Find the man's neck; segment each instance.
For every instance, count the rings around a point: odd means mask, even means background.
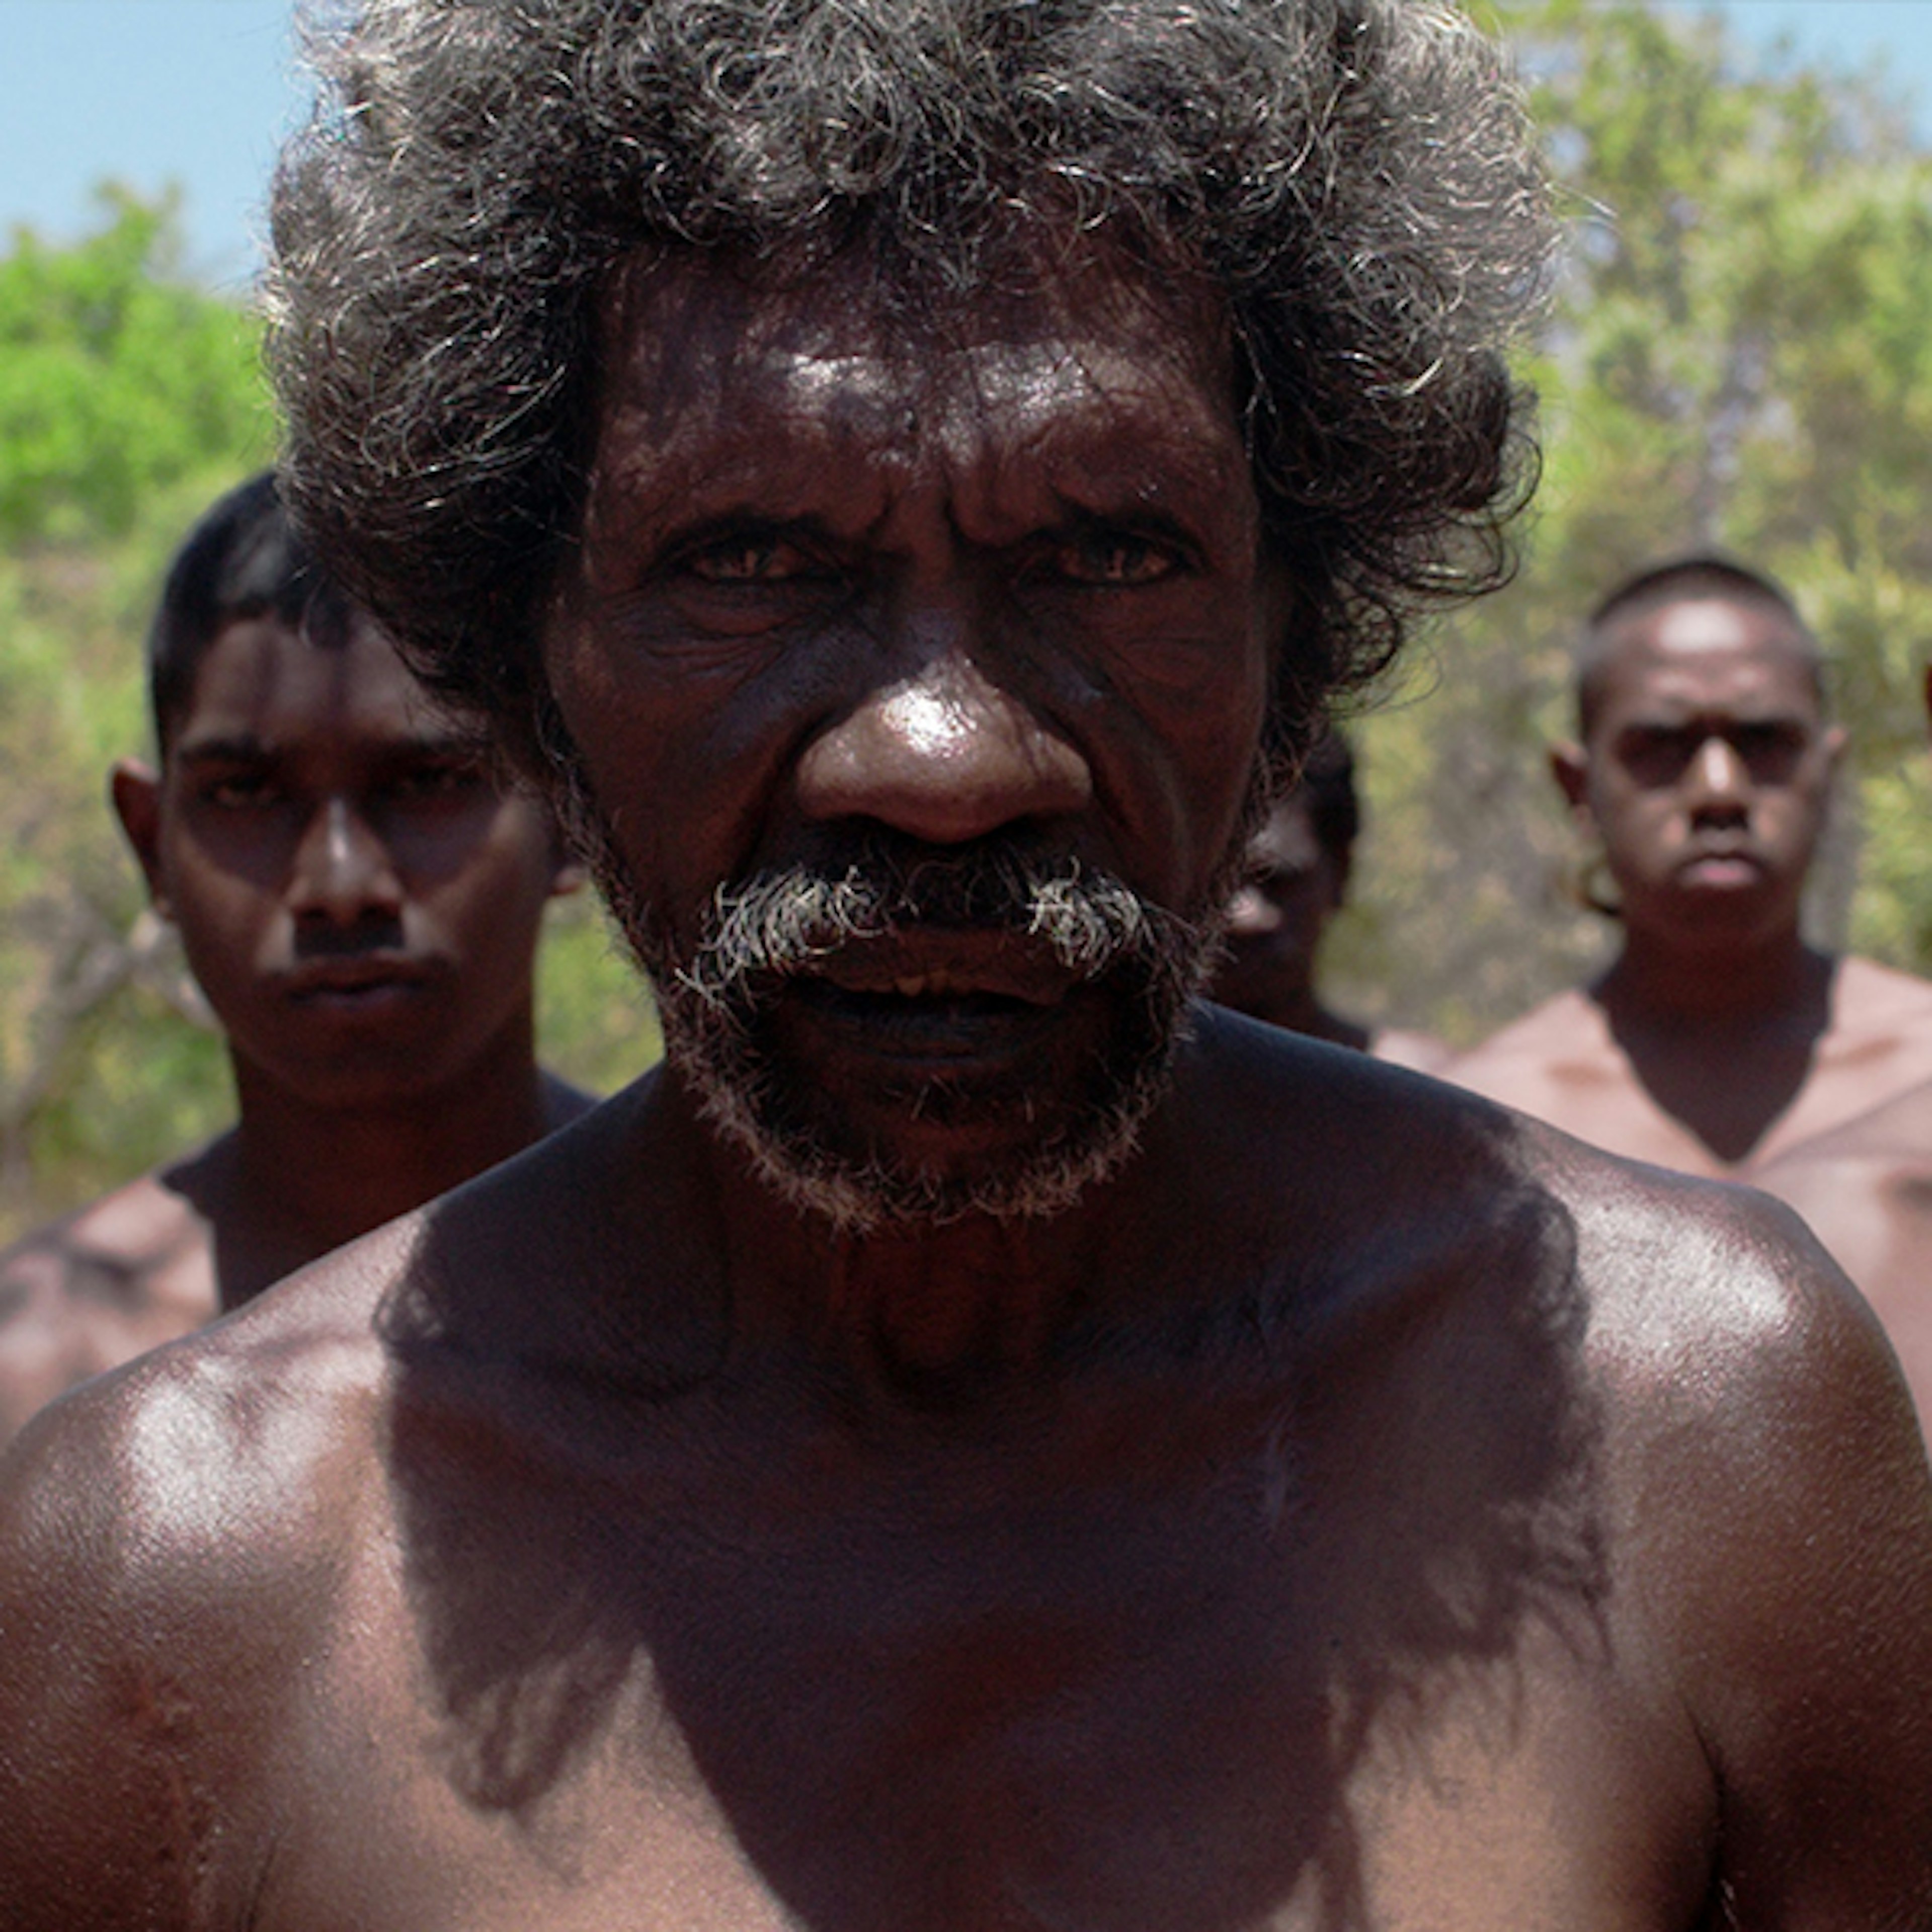
[[[792,1358],[858,1406],[881,1412],[953,1409],[1018,1394],[1052,1369],[1106,1283],[1105,1304],[1115,1311],[1132,1298],[1132,1226],[1140,1222],[1159,1157],[1136,1155],[1126,1180],[1096,1184],[1070,1210],[1045,1217],[966,1215],[941,1223],[839,1233],[823,1219],[783,1202],[736,1150],[718,1141],[674,1076],[658,1082],[649,1153],[656,1181],[703,1198],[691,1220],[706,1228],[721,1266],[734,1351]]]
[[[446,1084],[387,1103],[322,1110],[290,1094],[256,1070],[238,1063],[235,1069],[242,1108],[237,1127],[206,1162],[206,1215],[214,1228],[224,1307],[234,1307],[272,1280],[438,1196],[527,1147],[557,1124],[556,1094],[535,1062],[529,1026],[515,1027]]]
[[[1814,1024],[1828,998],[1834,963],[1831,957],[1805,946],[1794,926],[1745,940],[1700,946],[1641,932],[1630,932],[1618,958],[1592,990],[1616,1027],[1665,1031],[1680,1028],[1756,1029]]]

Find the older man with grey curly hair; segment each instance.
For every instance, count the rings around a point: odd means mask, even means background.
[[[1932,1900],[1932,1490],[1894,1368],[1841,1278],[1768,1203],[1624,1166],[1415,1076],[1220,1013],[1197,998],[1247,833],[1338,690],[1372,675],[1422,604],[1496,580],[1526,446],[1502,350],[1543,280],[1547,229],[1517,100],[1495,51],[1448,10],[1400,0],[366,0],[317,38],[328,92],[278,182],[275,364],[291,421],[286,488],[331,565],[568,816],[658,994],[666,1066],[541,1148],[63,1406],[22,1439],[0,1504],[0,1916],[10,1928],[905,1932],[1923,1926]]]

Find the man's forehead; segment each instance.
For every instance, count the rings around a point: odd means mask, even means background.
[[[269,614],[232,620],[218,632],[196,664],[189,698],[175,736],[178,748],[190,752],[200,742],[250,736],[280,743],[296,736],[380,736],[387,740],[441,743],[455,735],[455,728],[374,622],[355,613],[344,634],[322,641]]]
[[[1083,398],[1123,396],[1180,377],[1233,402],[1226,328],[1210,305],[1120,270],[1094,263],[1057,278],[964,296],[945,304],[902,298],[854,264],[832,263],[816,274],[760,280],[728,261],[674,255],[634,268],[616,284],[602,320],[606,406],[648,412],[726,388],[802,408],[877,409],[883,416],[987,397],[1055,408]]]
[[[1790,614],[1768,602],[1711,596],[1667,602],[1632,618],[1612,633],[1604,665],[1609,687],[1629,694],[1660,688],[1684,689],[1709,685],[1750,684],[1802,693],[1805,704],[1815,709],[1819,699],[1820,666],[1816,646]]]

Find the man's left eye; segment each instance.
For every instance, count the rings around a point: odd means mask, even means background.
[[[782,582],[808,574],[812,562],[797,545],[778,538],[748,538],[710,545],[691,553],[686,560],[686,569],[701,581],[718,584],[748,584]]]
[[[1150,539],[1124,532],[1096,533],[1066,544],[1059,554],[1058,566],[1063,575],[1076,582],[1110,586],[1132,586],[1156,583],[1174,574],[1180,566],[1172,548]]]

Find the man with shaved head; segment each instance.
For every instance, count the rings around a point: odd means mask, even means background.
[[[1324,697],[1385,661],[1420,602],[1493,580],[1522,448],[1503,345],[1543,273],[1541,198],[1516,98],[1489,45],[1445,8],[1373,0],[382,0],[327,50],[335,92],[278,186],[276,357],[304,525],[443,688],[475,706],[562,806],[661,996],[665,1066],[537,1148],[29,1428],[0,1483],[0,1923],[301,1932],[1183,1932],[1922,1927],[1932,1906],[1932,1487],[1894,1367],[1843,1279],[1772,1203],[1618,1163],[1444,1085],[1197,1001],[1251,830],[1316,732]]]
[[[1584,834],[1600,842],[1612,892],[1591,900],[1623,928],[1620,952],[1596,981],[1556,996],[1444,1069],[1446,1077],[1614,1152],[1702,1175],[1746,1176],[1797,1144],[1932,1076],[1932,985],[1861,958],[1828,954],[1806,944],[1801,928],[1802,889],[1821,834],[1844,734],[1828,721],[1819,649],[1784,591],[1762,575],[1720,556],[1694,556],[1648,568],[1611,592],[1588,620],[1577,669],[1578,740],[1552,752],[1552,771]]]

